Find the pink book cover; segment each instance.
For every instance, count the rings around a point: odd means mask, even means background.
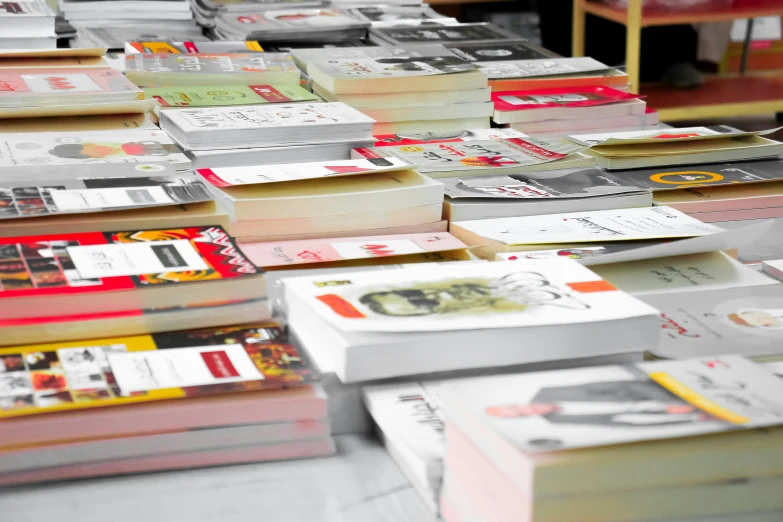
[[[631,94],[603,86],[597,87],[561,88],[492,92],[492,100],[497,111],[513,111],[532,110],[546,108],[562,108],[587,107],[610,104],[632,100],[640,98],[639,95]]]
[[[126,79],[121,72],[110,69],[99,69],[82,71],[71,69],[47,69],[39,71],[9,69],[0,71],[0,100],[8,98],[40,96],[48,94],[80,96],[92,94],[131,93],[143,94],[142,90]]]
[[[454,250],[468,248],[465,244],[447,232],[433,233],[318,239],[299,241],[244,243],[242,249],[246,256],[258,266],[266,267],[289,266],[299,264],[319,263],[358,259],[378,258]]]
[[[175,453],[159,456],[111,460],[87,464],[73,465],[14,473],[0,474],[0,485],[9,485],[110,475],[124,474],[214,466],[232,464],[304,458],[331,455],[336,451],[332,438],[319,439],[262,445],[185,453]]]

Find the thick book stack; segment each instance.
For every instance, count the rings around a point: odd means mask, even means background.
[[[4,485],[150,471],[319,456],[334,453],[327,416],[326,397],[306,356],[288,340],[279,324],[268,322],[248,326],[184,331],[149,336],[100,338],[89,341],[63,342],[0,349],[0,380],[3,384],[0,419],[4,434],[0,455],[0,483]]]
[[[445,223],[441,222],[443,186],[412,169],[406,161],[339,160],[313,163],[198,169],[199,174],[214,186],[213,191],[219,204],[230,216],[230,232],[242,242],[310,238],[325,238],[347,235],[371,235],[439,231],[445,230]]]
[[[33,0],[18,2],[4,2],[0,11],[0,51],[6,50],[51,49],[56,48],[55,13],[44,0]]]
[[[341,101],[365,113],[376,121],[373,132],[379,134],[402,132],[447,131],[468,128],[488,128],[493,106],[489,99],[490,94],[486,76],[473,65],[458,57],[442,46],[429,46],[421,50],[415,48],[389,49],[346,50],[345,54],[367,56],[363,58],[336,59],[329,50],[306,50],[299,55],[298,62],[304,65],[307,74],[312,80],[314,93],[329,101]]]

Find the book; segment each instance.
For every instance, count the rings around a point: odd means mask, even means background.
[[[308,63],[315,61],[342,60],[354,60],[413,57],[443,57],[452,54],[445,46],[438,44],[416,44],[391,47],[385,46],[375,46],[332,48],[310,48],[292,49],[290,52],[294,61],[301,70],[308,73]]]
[[[70,69],[37,71],[4,69],[0,71],[0,107],[5,109],[47,105],[88,105],[98,103],[127,102],[144,99],[143,92],[120,73],[109,69],[86,70],[77,72]]]
[[[98,46],[96,47],[83,47],[76,46],[68,48],[48,49],[0,49],[0,60],[14,58],[27,58],[34,59],[64,57],[102,57],[106,52],[106,48]]]
[[[722,252],[705,253],[620,263],[593,265],[592,270],[621,290],[637,296],[653,294],[684,292],[777,284],[777,281],[743,264]]]
[[[281,267],[290,267],[300,265],[316,265],[326,263],[334,264],[342,261],[388,259],[426,253],[464,250],[466,245],[447,233],[431,234],[430,233],[366,237],[334,238],[316,240],[252,243],[243,243],[242,250],[255,265],[265,268]]]
[[[205,86],[222,86],[228,84],[244,85],[283,84],[299,85],[300,73],[289,55],[282,53],[208,54],[169,54],[126,54],[126,77],[138,85],[144,87],[167,87],[188,85]]]
[[[610,68],[589,72],[580,72],[568,74],[561,74],[550,76],[525,76],[517,78],[505,77],[489,80],[490,85],[494,91],[526,90],[554,88],[571,88],[593,86],[608,86],[618,90],[630,92],[628,77],[626,73],[618,69]],[[514,66],[509,68],[509,72],[514,73]]]
[[[203,108],[161,112],[161,127],[174,140],[188,150],[201,150],[228,149],[257,146],[261,141],[266,147],[316,144],[371,139],[370,132],[373,120],[343,103],[300,103],[289,105]]]
[[[443,121],[453,121],[457,119],[487,118],[493,115],[493,104],[489,102],[466,103],[462,103],[422,106],[413,106],[388,108],[362,108],[361,111],[378,122],[386,124],[397,122]]]
[[[624,184],[604,175],[602,171],[592,168],[582,169],[568,169],[555,171],[497,176],[483,176],[475,178],[442,178],[447,198],[444,204],[444,216],[451,221],[460,221],[515,216],[529,216],[556,213],[640,207],[650,207],[652,202],[651,192],[631,184]]]
[[[198,169],[197,172],[207,181],[217,187],[225,187],[286,182],[313,179],[318,179],[408,170],[411,168],[411,164],[403,160],[393,159],[359,160],[352,160],[325,162],[299,163],[258,167],[230,167],[207,169]]]
[[[589,165],[589,159],[577,153],[583,148],[562,141],[541,139],[532,137],[486,140],[476,140],[464,142],[380,147],[360,149],[355,149],[352,153],[352,158],[396,158],[403,159],[413,164],[417,170],[428,175],[438,177],[465,176],[481,176],[491,174],[528,172],[538,170],[550,170]]]
[[[510,129],[499,128],[485,129],[475,129],[437,132],[409,133],[378,135],[374,135],[375,143],[375,147],[414,145],[433,143],[443,143],[469,141],[482,140],[516,138],[525,137],[526,135],[520,132]]]
[[[387,113],[394,114],[394,110],[424,110],[430,108],[460,110],[455,105],[490,103],[491,90],[489,87],[460,90],[438,91],[403,92],[395,93],[345,94],[337,95],[330,92],[316,83],[312,84],[313,93],[318,95],[326,101],[337,102],[342,102],[360,110],[387,109]]]
[[[120,230],[165,228],[170,229],[200,227],[212,225],[218,225],[226,229],[229,225],[228,215],[218,207],[214,201],[166,206],[156,206],[96,213],[69,213],[53,215],[40,215],[33,219],[21,218],[3,220],[0,229],[0,237],[31,236],[50,234],[109,232]]]
[[[773,133],[779,129],[746,132],[735,128],[724,125],[705,127],[668,128],[645,131],[617,131],[604,133],[571,135],[566,139],[585,146],[641,145],[658,144],[662,142],[685,142],[719,140],[726,138],[734,138],[758,136],[762,136]]]
[[[0,165],[7,175],[24,175],[34,169],[38,171],[61,172],[64,167],[77,165],[81,168],[90,169],[94,172],[106,172],[105,163],[158,164],[169,163],[179,170],[187,170],[191,164],[190,160],[183,154],[166,133],[160,130],[132,130],[68,132],[35,132],[4,135],[0,142]]]
[[[308,74],[316,84],[332,94],[369,93],[392,93],[412,91],[446,91],[456,89],[479,89],[488,87],[486,75],[478,71],[476,66],[453,55],[442,56],[412,57],[311,61],[307,64]]]
[[[129,310],[125,311],[87,314],[76,314],[28,319],[0,320],[0,346],[33,345],[111,337],[124,337],[146,335],[178,330],[191,330],[239,324],[248,324],[269,319],[273,316],[269,299],[257,299],[206,303],[193,306]]]
[[[780,314],[782,299],[779,284],[762,284],[725,289],[708,289],[679,293],[670,297],[666,294],[653,294],[641,296],[642,300],[659,309],[662,315],[659,345],[650,352],[657,358],[680,359],[705,356],[719,356],[730,353],[749,356],[780,355],[780,339],[783,334],[783,321]]]
[[[130,23],[121,25],[113,24],[109,27],[101,27],[99,23],[88,27],[77,23],[77,35],[74,41],[78,44],[87,47],[91,46],[102,47],[114,51],[124,52],[126,42],[151,41],[164,42],[168,41],[185,42],[209,42],[209,38],[203,35],[202,30],[193,24],[183,27],[176,27],[170,21],[163,26],[152,24],[148,22],[142,23]]]
[[[0,12],[0,47],[9,48],[15,48],[4,43],[11,38],[43,38],[48,39],[55,36],[55,13],[44,0],[30,0],[21,2],[7,2],[3,4],[4,8]]]
[[[630,171],[613,173],[618,177],[627,179],[636,184],[647,186],[659,194],[665,192],[675,191],[679,192],[685,189],[699,189],[717,187],[724,185],[743,186],[751,184],[783,180],[783,162],[778,158],[773,159],[731,163],[714,163],[689,166],[684,169],[678,166],[646,169],[635,169]]]
[[[269,147],[253,147],[237,149],[200,150],[190,151],[189,155],[193,158],[195,168],[220,168],[267,165],[278,165],[292,163],[323,161],[341,161],[351,156],[351,149],[372,146],[374,142],[371,137],[361,139],[309,144],[288,145]]]
[[[761,265],[763,271],[778,280],[783,281],[783,261],[775,259],[777,260],[767,260],[763,261]]]
[[[372,132],[376,135],[381,134],[442,132],[458,131],[464,129],[491,129],[490,117],[475,117],[473,118],[462,118],[439,120],[424,120],[393,122],[376,122],[373,126]]]
[[[149,97],[155,99],[161,108],[182,107],[206,107],[221,106],[254,105],[270,103],[287,103],[303,101],[311,102],[320,100],[317,96],[296,85],[277,84],[273,85],[226,85],[217,86],[181,86],[156,88],[150,87],[144,88],[145,94]]]
[[[441,44],[456,43],[498,43],[519,42],[521,38],[496,26],[486,23],[470,23],[457,25],[441,26],[388,27],[371,27],[370,32],[370,39],[384,46],[395,46],[422,43],[430,44],[435,43]]]
[[[64,316],[76,310],[84,314],[191,305],[229,299],[252,299],[264,296],[264,279],[261,271],[248,261],[221,227],[205,226],[163,230],[139,230],[99,233],[73,233],[4,238],[0,239],[1,273],[0,307],[6,320],[58,316]]]
[[[241,54],[257,52],[263,52],[264,50],[256,41],[244,41],[222,42],[200,41],[196,42],[190,41],[181,42],[161,41],[133,41],[125,43],[124,51],[127,54]]]
[[[347,11],[359,19],[369,21],[373,27],[385,27],[431,25],[458,25],[456,18],[445,17],[434,10],[427,4],[420,5],[407,5],[403,6],[389,5],[378,5],[372,6],[368,5],[351,8]]]
[[[115,171],[110,178],[50,179],[41,176],[34,179],[19,179],[5,178],[0,181],[0,220],[78,213],[104,212],[108,211],[203,202],[213,200],[204,180],[194,175],[180,175],[173,167],[164,165],[151,165],[158,175],[140,177],[129,164],[119,164],[117,170],[130,170],[128,178]]]
[[[510,268],[501,263],[471,264],[466,271],[459,263],[435,266],[419,265],[402,271],[346,273],[283,279],[290,326],[308,350],[331,353],[336,373],[344,383],[469,368],[497,367],[574,357],[574,348],[579,345],[579,356],[603,355],[628,350],[628,346],[652,346],[657,342],[658,316],[655,310],[613,288],[593,273],[571,260],[514,262]],[[524,351],[513,348],[533,338],[537,341]],[[601,334],[611,336],[612,340],[603,342]],[[546,350],[536,350],[533,346],[546,346]],[[483,348],[475,351],[478,342]]]
[[[357,19],[348,12],[338,7],[326,8],[291,7],[282,9],[244,12],[240,15],[229,13],[218,14],[216,21],[216,32],[227,40],[240,39],[264,42],[312,41],[339,41],[355,37],[363,38],[371,24],[367,21]]]
[[[524,123],[511,123],[510,128],[529,134],[546,134],[553,133],[559,136],[565,136],[576,131],[592,132],[596,131],[620,129],[626,130],[644,130],[658,128],[659,120],[658,112],[647,107],[643,114],[605,118],[599,118],[580,120],[553,120]]]
[[[449,228],[454,235],[469,245],[481,245],[482,252],[493,256],[497,253],[540,249],[537,245],[550,245],[547,249],[568,247],[580,243],[591,243],[684,238],[701,236],[721,232],[720,228],[707,224],[667,207],[626,209],[490,219],[455,222]]]
[[[412,170],[310,180],[305,183],[278,183],[224,187],[216,190],[217,201],[231,216],[232,221],[259,220],[307,219],[310,228],[314,227],[313,218],[323,219],[327,216],[348,216],[364,213],[388,214],[400,210],[419,206],[442,205],[443,197],[443,185]],[[355,222],[353,227],[361,229],[364,223]],[[281,234],[287,233],[279,230]]]
[[[523,123],[547,120],[575,120],[593,118],[605,118],[644,114],[647,105],[637,95],[629,94],[606,87],[587,87],[579,89],[544,89],[540,90],[493,92],[492,98],[495,108],[493,119],[496,123]]]
[[[731,251],[744,250],[754,245],[768,235],[774,223],[773,221],[763,221],[725,230],[719,231],[706,235],[682,239],[668,240],[610,241],[575,243],[568,246],[559,246],[543,245],[539,249],[511,252],[498,252],[495,256],[495,260],[546,259],[561,257],[579,260],[584,266],[593,266],[612,263],[626,263],[632,261],[679,256],[720,251]]]
[[[0,352],[5,370],[2,375],[7,388],[25,399],[7,399],[0,418],[8,418],[71,410],[133,405],[165,400],[188,399],[216,394],[293,387],[313,383],[317,377],[307,358],[296,345],[290,343],[280,325],[270,322],[248,326],[193,330],[142,336],[3,348]],[[20,444],[11,440],[3,440],[3,446]],[[45,437],[57,437],[55,431]],[[126,411],[132,416],[135,408]]]
[[[63,117],[33,118],[19,118],[6,121],[0,121],[0,133],[7,134],[19,133],[66,132],[72,132],[126,130],[160,130],[154,119],[151,115],[144,113],[135,114],[97,115]]]
[[[482,65],[490,62],[527,60],[549,58],[560,58],[560,56],[529,41],[515,41],[517,42],[449,43],[448,48],[456,55],[468,61]]]
[[[717,359],[703,358],[672,362],[642,363],[630,366],[610,366],[459,380],[444,384],[438,392],[446,421],[446,440],[444,489],[448,490],[457,478],[484,515],[496,520],[537,520],[587,518],[609,521],[611,514],[622,513],[623,520],[643,520],[653,506],[668,519],[694,519],[712,514],[752,510],[779,485],[779,462],[767,461],[765,455],[781,444],[782,431],[774,427],[761,432],[750,427],[777,424],[773,414],[752,412],[756,404],[777,404],[776,391],[780,383],[769,371],[741,357],[727,356]],[[715,451],[731,456],[732,465],[717,468],[713,465]],[[656,474],[639,473],[653,462],[660,463]],[[747,393],[753,396],[752,401],[733,402]],[[733,491],[733,483],[742,476],[740,490]],[[597,466],[612,473],[587,472]],[[745,500],[738,506],[734,494]],[[690,506],[686,499],[701,499]],[[743,384],[742,391],[729,384]]]

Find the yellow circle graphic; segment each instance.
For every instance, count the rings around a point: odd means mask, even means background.
[[[717,173],[697,171],[682,171],[680,172],[671,172],[661,173],[650,176],[651,181],[663,184],[684,185],[698,185],[711,183],[721,181],[725,177]],[[682,176],[680,175],[703,176],[705,177],[702,179],[690,181],[686,180],[679,180],[677,181],[665,179],[670,176]]]

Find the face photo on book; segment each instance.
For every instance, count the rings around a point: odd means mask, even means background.
[[[392,317],[406,317],[436,315],[447,316],[451,315],[522,312],[539,307],[555,307],[579,310],[590,309],[589,305],[580,300],[571,292],[564,288],[553,285],[540,273],[520,271],[495,279],[458,279],[396,287],[387,287],[381,290],[359,292],[357,301],[374,316]]]

